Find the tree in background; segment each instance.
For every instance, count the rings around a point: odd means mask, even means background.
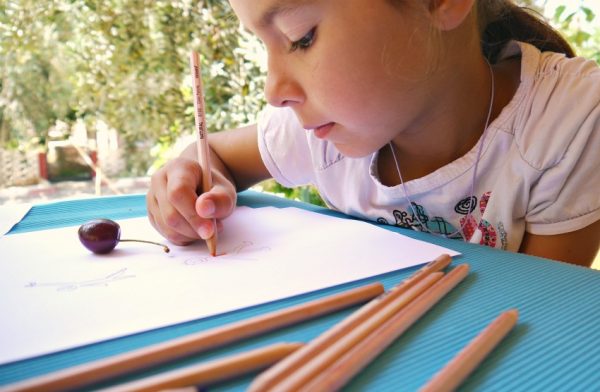
[[[193,49],[201,53],[209,130],[216,131],[252,122],[264,103],[262,92],[265,79],[264,52],[260,43],[242,29],[225,0],[54,0],[6,0],[0,3],[0,147],[27,148],[33,145],[45,143],[48,131],[58,120],[71,124],[83,120],[91,131],[100,120],[117,130],[125,144],[128,168],[124,175],[143,175],[163,162],[174,143],[184,135],[193,135],[193,109],[188,63],[189,52]],[[577,6],[566,3],[550,11],[549,20],[562,31],[580,54],[600,62],[600,29],[591,23],[596,20],[593,11],[582,2]],[[288,189],[270,183],[269,189],[311,202],[319,202],[318,195],[310,188]],[[523,0],[518,2],[543,12],[547,1]]]
[[[594,60],[600,65],[600,28],[593,23],[599,19],[592,9],[583,5],[580,5],[574,9],[568,9],[567,5],[561,5],[555,8],[554,12],[551,16],[550,21],[554,27],[558,29],[572,46],[574,47],[578,55]]]
[[[156,145],[159,152],[172,144],[181,134],[192,131],[194,121],[188,60],[191,49],[202,53],[202,69],[206,84],[207,121],[209,130],[214,131],[253,121],[263,102],[260,94],[265,72],[255,54],[258,41],[241,30],[227,3],[222,1],[153,0],[57,0],[41,2],[34,0],[22,0],[0,3],[0,146],[16,146],[45,141],[49,128],[58,120],[71,123],[81,118],[93,130],[97,121],[103,121],[119,131],[130,159],[129,174],[144,174],[152,162],[147,150]]]

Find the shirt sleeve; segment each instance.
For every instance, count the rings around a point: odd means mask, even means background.
[[[259,115],[257,124],[258,144],[262,160],[273,178],[282,185],[289,187],[305,185],[313,183],[313,174],[310,151],[306,133],[293,111],[289,108],[278,108],[268,105]]]
[[[554,56],[553,61],[546,62],[543,68],[539,70],[535,96],[531,103],[529,115],[523,128],[529,130],[516,140],[521,145],[523,157],[529,165],[539,171],[539,175],[531,186],[526,218],[526,230],[532,234],[545,235],[555,235],[579,230],[599,220],[600,216],[600,70],[592,62],[581,59],[558,59]]]

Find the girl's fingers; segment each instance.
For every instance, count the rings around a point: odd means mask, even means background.
[[[169,228],[162,219],[158,205],[158,202],[151,191],[146,195],[147,203],[148,217],[151,224],[157,231],[171,242],[177,245],[185,245],[189,244],[195,240],[195,238],[191,238],[175,231]]]
[[[185,172],[193,172],[193,165],[183,159],[178,162],[169,163],[152,176],[150,189],[147,196],[148,213],[155,228],[164,236],[171,241],[177,244],[189,243],[200,238],[185,217],[186,203],[193,209],[196,197],[194,189],[196,181],[193,175],[191,176]]]
[[[164,221],[171,229],[188,237],[196,239],[200,237],[199,231],[204,221],[195,211],[195,204],[198,197],[196,191],[201,181],[201,176],[200,167],[197,162],[191,161],[185,161],[172,168],[171,168],[166,186],[166,194],[165,206],[161,205],[161,213]]]
[[[160,233],[172,242],[182,245],[187,244],[200,238],[205,239],[210,238],[219,227],[214,227],[214,219],[221,219],[229,216],[235,207],[237,195],[234,186],[230,182],[216,183],[210,191],[198,197],[196,191],[200,187],[202,176],[199,164],[195,161],[184,159],[175,159],[167,164],[152,177],[151,187],[147,196],[148,215],[151,223]]]
[[[214,219],[212,218],[222,219],[228,217],[232,213],[236,203],[237,194],[231,185],[215,184],[210,191],[199,196],[195,204],[195,212],[201,217],[207,219]]]
[[[219,223],[221,219],[225,218],[231,214],[236,203],[237,194],[231,184],[225,185],[215,184],[210,191],[199,196],[195,204],[195,210],[198,215],[205,219],[201,226],[199,233],[202,238],[206,239],[212,237],[215,231],[220,231]],[[217,227],[213,226],[216,218]]]

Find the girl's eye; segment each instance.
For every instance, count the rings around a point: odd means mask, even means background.
[[[314,27],[304,36],[298,40],[291,43],[290,50],[290,52],[293,52],[299,49],[302,50],[306,50],[311,47],[314,42],[316,30],[316,27]]]

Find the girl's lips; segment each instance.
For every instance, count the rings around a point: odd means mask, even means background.
[[[325,124],[318,127],[313,130],[315,136],[320,139],[324,139],[331,130],[335,123],[331,122],[326,124]]]

